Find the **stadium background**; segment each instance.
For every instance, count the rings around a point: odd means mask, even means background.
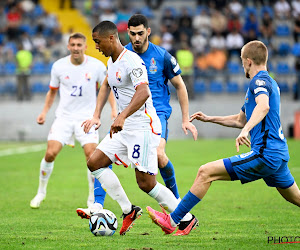
[[[300,110],[299,99],[299,66],[300,45],[298,35],[300,31],[300,1],[277,1],[257,0],[249,1],[217,0],[213,1],[179,0],[150,1],[86,0],[41,0],[37,1],[25,0],[21,1],[8,0],[0,2],[0,110],[1,116],[0,131],[0,140],[44,140],[50,128],[58,98],[49,112],[45,126],[38,126],[35,121],[42,108],[50,77],[51,66],[55,60],[68,54],[66,47],[68,37],[71,32],[83,32],[88,38],[88,54],[107,62],[105,58],[98,53],[91,38],[91,28],[101,20],[111,20],[117,24],[123,45],[129,42],[126,32],[128,18],[135,13],[142,13],[149,18],[152,30],[151,41],[164,47],[175,57],[179,57],[179,51],[187,52],[183,59],[177,58],[181,67],[185,66],[184,76],[187,82],[190,78],[193,87],[190,91],[190,113],[201,110],[209,114],[221,115],[238,113],[243,102],[245,91],[248,81],[244,75],[239,56],[239,51],[243,44],[254,39],[259,39],[266,43],[270,51],[268,66],[269,70],[277,81],[282,93],[282,120],[283,130],[286,136],[292,136],[296,110]],[[16,74],[17,66],[15,57],[20,43],[34,55],[30,78],[32,97],[29,101],[18,102],[16,98]],[[174,88],[171,87],[173,112],[170,121],[170,138],[185,138],[180,123],[181,115]],[[215,125],[207,126],[201,123],[196,123],[200,137],[235,137],[238,132]],[[110,121],[110,109],[106,107],[102,118],[103,126],[99,135],[104,136],[109,129]],[[276,7],[283,2],[287,2],[291,9],[283,13],[284,7]],[[192,65],[183,65],[192,59]]]

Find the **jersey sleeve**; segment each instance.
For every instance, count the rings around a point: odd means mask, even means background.
[[[51,77],[50,81],[49,88],[54,89],[58,89],[60,85],[60,81],[58,72],[57,68],[57,64],[56,63],[52,66],[51,73]]]
[[[134,87],[135,88],[139,85],[145,83],[149,84],[147,70],[144,61],[138,56],[134,57],[134,59],[135,60],[129,63],[128,72],[129,74]]]
[[[272,87],[271,82],[267,81],[264,79],[253,79],[250,83],[249,89],[253,94],[255,97],[255,99],[258,95],[263,94],[267,94],[265,95],[270,96],[272,93]]]
[[[164,72],[165,76],[169,79],[171,79],[176,76],[180,74],[181,74],[181,70],[179,65],[176,59],[170,53],[166,51],[164,57]]]
[[[99,85],[97,86],[101,86],[107,74],[107,69],[105,65],[100,61],[99,64],[98,74],[97,78],[96,82],[97,81]]]

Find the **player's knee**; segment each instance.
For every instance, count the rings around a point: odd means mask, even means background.
[[[168,162],[168,158],[167,155],[166,155],[164,150],[157,150],[158,164],[159,167],[162,168],[160,167],[164,167],[166,166]]]
[[[201,166],[200,167],[198,170],[197,176],[197,180],[201,182],[208,182],[210,178],[210,177],[207,165],[206,164]]]
[[[45,157],[45,161],[48,162],[53,162],[55,159],[57,155],[56,153],[49,151],[47,151]]]
[[[155,187],[155,183],[153,183],[149,181],[145,181],[137,180],[137,183],[140,189],[145,192],[148,193]]]

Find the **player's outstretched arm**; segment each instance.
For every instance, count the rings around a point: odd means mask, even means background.
[[[50,88],[46,95],[44,106],[42,111],[37,118],[37,123],[41,125],[44,124],[46,117],[47,114],[49,110],[53,104],[54,101],[58,91],[58,89],[52,89]]]
[[[150,95],[150,90],[148,84],[144,83],[142,84],[141,84],[136,87],[136,91],[132,98],[131,102],[129,104],[117,117],[111,126],[110,133],[110,137],[112,137],[112,134],[122,130],[125,122],[125,119],[137,111],[144,104],[151,94]]]
[[[98,92],[96,107],[92,119],[89,119],[83,122],[81,126],[84,127],[84,132],[87,133],[88,133],[92,126],[95,125],[95,130],[97,130],[101,125],[100,119],[101,113],[105,104],[106,103],[110,92],[110,88],[108,84],[107,77],[106,77],[103,82],[100,89],[99,94]]]
[[[246,118],[245,113],[241,110],[239,114],[227,116],[208,116],[202,112],[200,111],[193,114],[190,118],[190,122],[194,120],[194,119],[199,120],[203,122],[209,122],[218,124],[224,126],[238,128],[242,128],[245,126],[246,122]]]
[[[111,109],[111,119],[114,120],[116,119],[114,118],[116,118],[118,114],[117,109],[117,105],[112,91],[111,91],[108,98],[108,102],[110,103]]]
[[[196,128],[189,120],[189,104],[187,90],[182,78],[180,75],[176,75],[178,76],[173,77],[170,81],[175,88],[176,89],[179,102],[181,108],[182,116],[182,128],[184,132],[187,136],[188,133],[187,130],[188,130],[192,133],[194,140],[197,140],[198,132]]]

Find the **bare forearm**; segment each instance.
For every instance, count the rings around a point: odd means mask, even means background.
[[[42,113],[47,114],[47,113],[52,106],[56,96],[57,90],[49,90],[46,95],[44,106],[42,112]]]
[[[208,118],[208,122],[215,123],[223,126],[237,128],[242,128],[244,127],[244,123],[239,119],[239,114],[235,114],[237,115],[223,116],[209,116]]]
[[[182,122],[189,121],[189,104],[188,97],[186,89],[181,87],[177,89],[177,94],[179,102],[181,108],[182,116]]]
[[[106,84],[107,85],[102,85],[99,92],[97,97],[97,101],[95,111],[93,116],[99,118],[100,118],[101,113],[110,93],[110,89],[108,85]]]

